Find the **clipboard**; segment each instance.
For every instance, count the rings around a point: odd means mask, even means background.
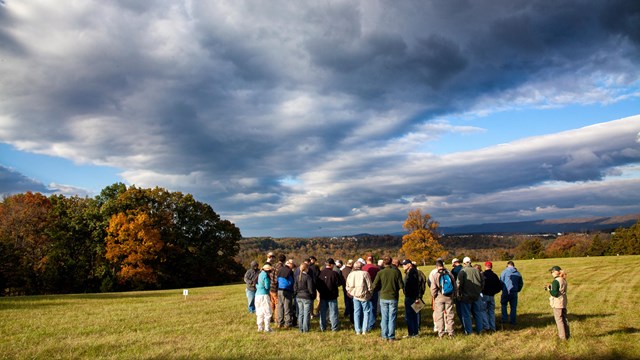
[[[417,313],[418,313],[424,308],[425,304],[421,301],[417,302],[414,302],[411,306],[413,310]]]

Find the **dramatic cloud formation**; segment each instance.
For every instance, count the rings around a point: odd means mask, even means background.
[[[486,132],[482,126],[450,124],[445,116],[463,113],[473,117],[515,109],[551,108],[577,104],[609,104],[639,96],[640,4],[636,1],[564,1],[556,5],[546,1],[328,1],[323,3],[210,1],[90,1],[66,3],[6,0],[0,6],[0,141],[23,151],[67,158],[79,164],[95,164],[125,169],[121,175],[127,183],[190,192],[239,225],[244,235],[303,235],[398,231],[409,209],[422,207],[445,225],[575,215],[610,215],[640,210],[638,173],[640,118],[635,117],[546,136],[533,137],[475,151],[437,155],[423,149],[425,145],[449,134]],[[28,190],[44,191],[42,185],[1,167],[2,193]]]

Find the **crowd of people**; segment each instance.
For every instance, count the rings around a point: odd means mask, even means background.
[[[258,331],[273,332],[272,325],[284,329],[297,327],[300,332],[309,332],[311,319],[318,317],[320,331],[341,329],[338,302],[341,286],[344,303],[344,318],[348,320],[357,335],[363,335],[371,332],[379,325],[381,337],[388,341],[395,341],[399,296],[401,290],[404,295],[404,316],[407,328],[406,338],[418,337],[421,320],[421,309],[427,304],[431,305],[433,312],[433,329],[439,338],[455,336],[454,330],[457,318],[464,334],[496,332],[495,296],[500,294],[501,314],[500,320],[504,324],[515,325],[517,320],[518,294],[523,288],[524,282],[513,261],[507,261],[507,267],[498,275],[493,272],[493,264],[489,261],[484,262],[484,270],[467,256],[461,261],[454,257],[449,271],[443,259],[437,259],[434,268],[427,277],[410,259],[399,261],[387,256],[377,262],[371,255],[363,259],[343,261],[328,258],[321,267],[314,255],[306,259],[298,266],[283,254],[277,257],[270,251],[262,268],[255,260],[245,274],[246,292],[249,312],[256,315]],[[566,340],[570,335],[567,319],[567,290],[566,273],[557,265],[549,270],[555,279],[544,288],[550,293],[550,302],[558,329],[558,338]],[[424,300],[428,289],[429,299]]]

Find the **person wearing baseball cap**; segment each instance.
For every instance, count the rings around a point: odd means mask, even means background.
[[[484,284],[484,278],[479,270],[472,266],[470,257],[465,257],[463,260],[464,266],[458,275],[457,284],[461,298],[459,304],[461,308],[462,322],[464,333],[468,335],[473,334],[472,321],[472,315],[475,322],[476,333],[480,334],[483,329],[483,319],[484,315],[481,309],[483,304],[481,299],[481,295]]]
[[[503,290],[499,277],[492,270],[492,262],[487,260],[484,264],[486,270],[482,272],[485,282],[482,294],[482,299],[485,304],[485,314],[483,321],[483,330],[496,332],[495,315],[495,295]]]
[[[550,292],[550,304],[553,310],[558,332],[558,335],[561,340],[568,340],[570,337],[570,331],[567,316],[567,289],[566,272],[562,270],[559,266],[553,266],[549,270],[554,278],[553,282],[544,287]]]

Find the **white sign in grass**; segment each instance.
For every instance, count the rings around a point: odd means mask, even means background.
[[[186,299],[186,298],[188,295],[189,291],[188,289],[184,289],[183,291],[183,295],[185,299]]]

